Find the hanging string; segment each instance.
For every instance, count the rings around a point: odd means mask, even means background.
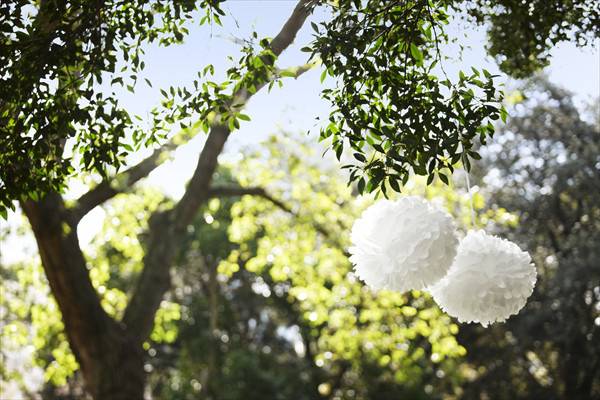
[[[475,222],[474,201],[473,196],[471,193],[470,181],[469,176],[469,172],[465,169],[464,168],[465,173],[467,190],[467,194],[468,194],[470,198],[469,200],[471,215],[471,224],[474,229],[475,227]]]

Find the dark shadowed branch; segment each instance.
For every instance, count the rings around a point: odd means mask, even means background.
[[[178,135],[154,151],[151,155],[132,167],[102,182],[88,191],[79,198],[71,209],[72,219],[76,224],[90,211],[118,194],[130,190],[133,185],[142,179],[148,176],[151,172],[168,159],[168,154],[174,150],[182,143],[176,139],[181,137]]]
[[[237,197],[245,195],[251,195],[261,197],[268,200],[281,209],[295,216],[297,216],[291,208],[283,202],[273,197],[262,187],[246,187],[224,186],[218,186],[209,188],[208,195],[209,198],[220,197]]]

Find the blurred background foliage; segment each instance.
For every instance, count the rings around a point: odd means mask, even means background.
[[[154,330],[144,347],[147,353],[148,395],[160,399],[588,399],[600,397],[600,137],[597,113],[581,115],[567,92],[537,78],[517,98],[509,124],[499,132],[473,174],[472,202],[477,216],[473,222],[462,171],[455,171],[451,186],[412,177],[404,192],[425,196],[444,207],[456,217],[463,232],[475,225],[509,238],[531,253],[539,270],[538,284],[524,311],[507,322],[487,329],[472,325],[458,325],[432,302],[427,293],[372,292],[356,279],[346,253],[352,222],[375,199],[360,196],[320,151],[295,135],[279,134],[259,146],[246,149],[238,159],[220,168],[215,184],[264,187],[269,195],[211,199],[190,225],[173,277],[174,284],[157,315]],[[2,338],[0,376],[3,391],[27,398],[62,399],[82,398],[82,381],[64,335],[61,319],[38,261],[0,266],[2,289],[0,304]],[[105,205],[106,222],[88,250],[90,275],[108,313],[118,317],[122,313],[140,268],[145,245],[143,234],[152,211],[168,205],[171,200],[152,188],[143,188],[136,193],[118,196]]]

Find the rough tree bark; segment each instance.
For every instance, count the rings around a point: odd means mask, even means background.
[[[81,197],[74,207],[68,209],[58,193],[49,193],[41,201],[22,201],[21,206],[30,223],[35,236],[44,270],[62,315],[68,341],[81,369],[88,392],[95,400],[143,400],[145,381],[143,343],[151,332],[156,312],[164,295],[171,288],[170,271],[185,229],[203,203],[212,196],[219,195],[219,191],[211,191],[211,181],[218,164],[217,160],[230,133],[228,127],[217,125],[212,127],[204,147],[200,154],[197,166],[182,199],[171,210],[153,215],[150,221],[148,251],[144,259],[144,266],[122,320],[117,322],[104,311],[89,276],[86,261],[77,239],[77,224],[86,213],[145,177],[161,163],[161,152],[175,147],[170,143],[124,173],[117,179],[105,181]],[[313,0],[300,0],[282,29],[271,43],[272,51],[278,56],[289,46],[317,2]],[[244,104],[251,95],[244,91],[234,95],[234,102]],[[226,191],[220,194],[237,195],[245,192]],[[257,190],[251,189],[245,193],[252,194]],[[299,68],[297,75],[307,70]]]
[[[86,262],[79,246],[76,230],[60,196],[55,193],[51,193],[38,202],[31,201],[23,202],[21,206],[31,225],[37,242],[42,264],[53,294],[61,311],[66,334],[72,350],[78,361],[89,392],[95,399],[141,399],[143,395],[144,374],[142,349],[128,333],[126,327],[109,317],[101,306],[99,298],[89,278]]]

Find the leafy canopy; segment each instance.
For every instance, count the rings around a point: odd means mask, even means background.
[[[260,46],[245,46],[238,65],[229,70],[225,82],[195,80],[193,86],[163,89],[164,100],[152,113],[151,128],[142,128],[119,103],[111,88],[117,84],[135,92],[138,73],[145,67],[143,46],[154,41],[167,46],[181,42],[187,33],[186,23],[192,20],[221,24],[221,0],[131,1],[116,0],[99,2],[10,0],[0,3],[0,125],[0,211],[3,215],[15,200],[35,199],[50,190],[62,190],[66,178],[81,170],[96,171],[103,176],[120,167],[127,153],[162,140],[176,123],[186,127],[224,124],[231,131],[239,128],[239,120],[247,120],[235,98],[244,91],[252,93],[267,84],[273,85],[273,76],[293,75],[294,71],[278,71],[268,37],[257,40]],[[338,85],[332,89],[324,89],[321,95],[333,105],[329,121],[321,133],[339,157],[348,149],[356,161],[346,166],[360,191],[399,191],[411,172],[448,181],[443,171],[461,162],[467,167],[480,156],[473,149],[476,141],[484,142],[493,132],[492,122],[506,116],[493,75],[475,68],[454,78],[445,75],[439,47],[449,40],[445,27],[451,19],[461,15],[473,23],[489,25],[489,53],[497,58],[502,70],[517,77],[527,76],[548,63],[550,47],[564,40],[575,40],[583,46],[600,36],[598,2],[591,0],[563,1],[469,0],[339,0],[331,2],[305,1],[306,7],[330,7],[330,18],[314,26],[315,40],[304,49],[325,65],[324,76],[331,75]],[[215,71],[210,64],[199,72],[200,78]]]
[[[0,155],[0,211],[14,207],[11,201],[26,198],[35,199],[49,190],[62,190],[65,179],[79,169],[98,171],[103,177],[111,167],[119,168],[126,154],[143,141],[147,146],[157,140],[160,132],[143,130],[120,105],[111,88],[117,85],[134,92],[139,72],[145,68],[143,46],[154,41],[167,46],[181,41],[187,32],[184,23],[194,17],[194,11],[203,8],[207,12],[201,23],[210,20],[219,21],[219,0],[189,1],[114,0],[95,2],[80,0],[63,1],[53,0],[12,0],[0,2],[0,147],[3,151]],[[66,142],[69,138],[71,147],[66,151]]]

